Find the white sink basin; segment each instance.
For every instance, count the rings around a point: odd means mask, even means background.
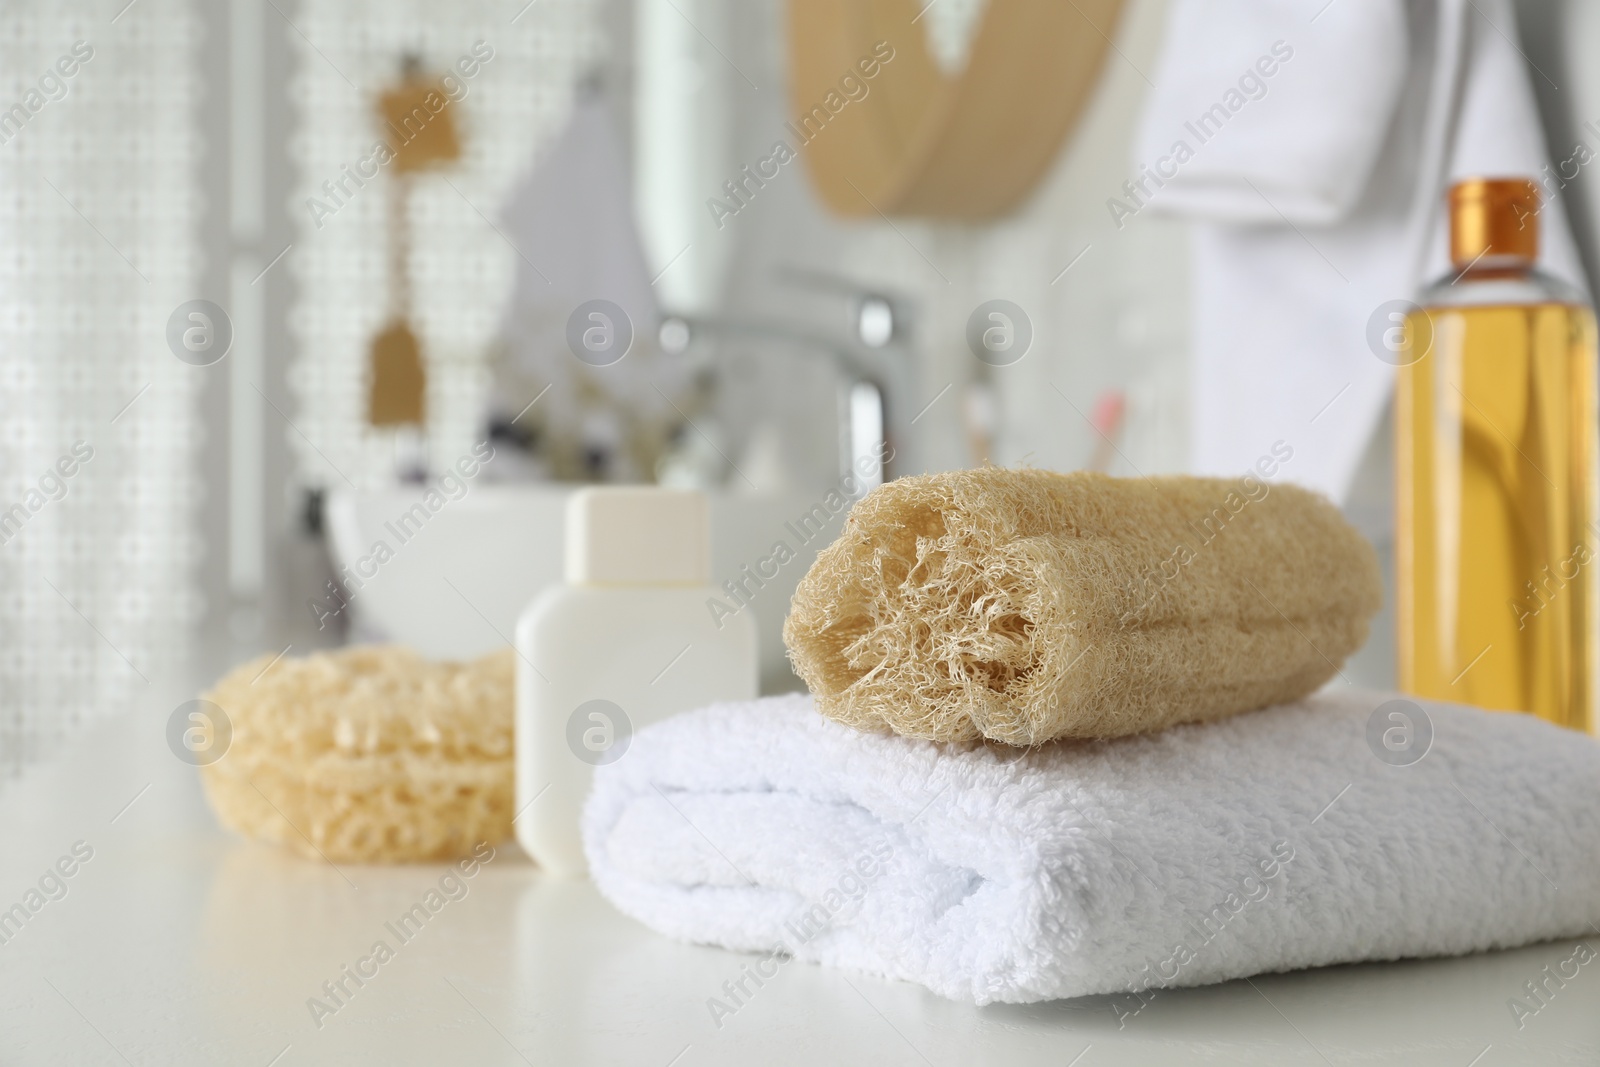
[[[517,616],[539,591],[562,580],[565,502],[577,486],[520,486],[474,485],[460,499],[448,501],[427,515],[411,510],[423,500],[423,487],[404,487],[372,494],[330,493],[326,512],[330,546],[336,568],[350,576],[349,623],[359,639],[400,641],[433,658],[462,659],[479,656],[509,643]],[[719,585],[746,572],[777,572],[760,588],[745,577],[760,635],[762,688],[768,693],[801,687],[788,667],[780,632],[794,588],[821,549],[837,535],[846,511],[831,515],[820,497],[711,495],[714,583]],[[773,554],[780,541],[794,556],[780,566]],[[334,600],[324,598],[327,611],[339,607]]]

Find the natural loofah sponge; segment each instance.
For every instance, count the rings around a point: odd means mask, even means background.
[[[824,715],[851,726],[943,741],[989,740],[1031,746],[1058,738],[1107,738],[1222,717],[1300,698],[1320,687],[1365,640],[1382,595],[1375,552],[1327,500],[1302,488],[1258,480],[1179,477],[1120,479],[1097,474],[989,468],[900,479],[879,487],[855,505],[838,540],[822,552],[797,588],[783,634],[793,662]]]
[[[362,646],[269,664],[270,656],[243,665],[224,677],[205,698],[222,707],[232,726],[231,746],[219,760],[201,768],[206,793],[222,824],[246,836],[283,844],[307,856],[339,862],[397,862],[445,859],[468,855],[479,842],[495,843],[512,835],[514,665],[509,648],[470,664],[434,663],[398,646]]]

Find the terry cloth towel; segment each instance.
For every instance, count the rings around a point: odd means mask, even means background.
[[[797,588],[783,633],[793,662],[825,715],[849,725],[941,741],[992,740],[1027,746],[1058,738],[1108,738],[1221,717],[1297,699],[1317,690],[1363,642],[1382,597],[1375,552],[1327,501],[1302,488],[1266,482],[1255,473],[1233,480],[1175,477],[1119,479],[1097,474],[987,468],[904,478],[877,488],[854,506],[840,537],[820,554]],[[1261,460],[1260,474],[1270,476],[1294,450],[1283,444]]]
[[[691,711],[638,732],[624,758],[599,769],[583,820],[588,863],[600,890],[620,911],[673,938],[851,968],[917,982],[944,996],[973,1003],[1020,1002],[1211,983],[1261,973],[1355,961],[1461,954],[1561,937],[1600,935],[1600,743],[1529,717],[1348,690],[1226,720],[1108,742],[1058,743],[1030,750],[945,745],[850,730],[815,714],[807,697],[793,695]]]
[[[1507,0],[1372,0],[1356,4],[1306,0],[1177,0],[1136,142],[1138,185],[1111,202],[1120,225],[1146,208],[1193,221],[1194,384],[1191,423],[1194,472],[1220,475],[1243,469],[1274,439],[1296,446],[1295,479],[1342,502],[1390,393],[1394,360],[1382,358],[1381,341],[1397,301],[1414,300],[1420,287],[1448,271],[1444,195],[1450,181],[1472,176],[1527,176],[1545,184],[1540,267],[1582,288],[1582,276],[1548,160],[1514,16]]]

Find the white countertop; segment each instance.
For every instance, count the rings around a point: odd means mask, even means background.
[[[385,927],[436,885],[444,867],[334,867],[232,837],[217,826],[203,800],[196,771],[172,756],[164,742],[165,712],[157,709],[96,725],[65,753],[0,791],[0,910],[15,904],[80,840],[94,852],[65,882],[67,894],[46,904],[0,950],[0,1064],[282,1066],[314,1064],[625,1064],[682,1067],[716,1064],[1048,1064],[1056,1067],[1186,1063],[1308,1065],[1394,1063],[1456,1067],[1600,1063],[1600,968],[1586,967],[1519,1029],[1507,1002],[1543,969],[1569,957],[1572,944],[1555,943],[1460,959],[1330,968],[1163,993],[1121,1027],[1107,997],[981,1009],[941,999],[914,985],[791,962],[718,1028],[706,1004],[752,957],[668,941],[613,911],[587,882],[552,881],[509,844],[391,958],[318,1027],[306,1002],[378,941],[399,942]]]

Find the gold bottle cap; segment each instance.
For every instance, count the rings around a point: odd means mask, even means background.
[[[1533,261],[1538,256],[1538,213],[1540,209],[1540,190],[1533,180],[1515,178],[1474,178],[1458,182],[1449,190],[1451,259],[1456,269],[1463,269],[1482,260],[1502,257]]]

